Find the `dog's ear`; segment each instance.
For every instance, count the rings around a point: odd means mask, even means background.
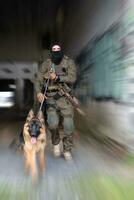
[[[28,114],[26,121],[30,121],[34,116],[33,110],[31,109]]]
[[[38,119],[42,122],[44,122],[44,116],[42,111],[39,111],[38,116],[37,114]]]

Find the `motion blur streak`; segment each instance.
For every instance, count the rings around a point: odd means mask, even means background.
[[[134,4],[133,0],[71,0],[26,0],[20,1],[16,0],[0,2],[0,108],[0,200],[35,200],[124,200],[134,200],[134,169],[134,88],[134,13]],[[74,139],[75,143],[73,151],[73,162],[67,162],[62,158],[55,159],[52,154],[52,149],[49,130],[47,134],[46,171],[40,177],[39,184],[34,187],[31,182],[30,176],[24,174],[22,154],[10,151],[8,147],[13,138],[20,133],[27,114],[35,99],[34,90],[35,77],[39,66],[49,55],[49,48],[52,43],[58,41],[61,45],[66,55],[74,58],[77,65],[77,80],[74,89],[77,96],[85,113],[85,117],[75,113],[75,123],[76,127]],[[8,105],[12,105],[11,109]]]
[[[54,159],[52,155],[50,142],[47,147],[46,160],[47,165],[46,172],[43,173],[43,175],[39,181],[39,185],[33,189],[30,177],[24,176],[23,161],[21,154],[17,154],[8,151],[4,144],[8,143],[9,140],[8,133],[10,137],[14,130],[19,129],[20,123],[19,125],[15,123],[9,124],[8,128],[1,127],[2,131],[2,136],[1,141],[2,143],[0,155],[0,178],[1,176],[0,183],[1,184],[0,191],[0,198],[5,197],[5,199],[44,199],[84,199],[89,199],[90,195],[94,199],[98,199],[99,196],[104,198],[108,195],[112,193],[113,197],[120,195],[127,198],[127,190],[128,186],[122,185],[128,183],[131,187],[132,174],[127,168],[124,163],[122,166],[121,163],[111,155],[107,153],[105,153],[101,146],[96,143],[91,139],[87,137],[88,141],[85,141],[85,139],[79,138],[76,134],[75,139],[74,160],[70,163],[66,163],[63,158]],[[118,192],[118,187],[120,188]],[[48,139],[49,142],[49,136]]]

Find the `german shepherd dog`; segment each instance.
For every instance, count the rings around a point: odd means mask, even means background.
[[[32,110],[31,110],[28,115],[26,121],[24,125],[23,132],[24,142],[23,151],[24,149],[25,165],[25,169],[26,173],[30,170],[31,170],[32,176],[34,182],[37,181],[38,177],[38,171],[37,167],[36,154],[38,154],[39,162],[39,166],[41,171],[43,171],[45,168],[45,154],[46,138],[45,121],[43,115],[44,114],[40,111],[38,115],[39,116],[35,116]]]
[[[46,139],[46,135],[45,122],[42,111],[39,112],[37,116],[36,117],[31,109],[24,124],[23,129],[19,136],[19,145],[16,147],[20,147],[18,148],[21,149],[24,154],[24,161],[25,171],[27,175],[30,171],[31,173],[33,182],[36,183],[38,179],[38,168],[37,164],[36,155],[38,156],[40,170],[43,171],[45,168],[45,153]],[[11,148],[14,146],[15,142],[13,141],[10,146]]]

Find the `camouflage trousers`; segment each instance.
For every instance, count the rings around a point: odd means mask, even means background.
[[[63,97],[59,98],[61,99],[55,100],[53,98],[49,98],[47,101],[47,122],[49,126],[51,133],[52,144],[55,145],[59,144],[60,140],[59,129],[60,120],[62,117],[63,121],[62,119],[63,130],[64,130],[62,142],[63,142],[63,151],[71,151],[71,150],[73,143],[72,139],[73,135],[74,127],[73,115],[74,117],[73,108],[70,102],[69,102]]]

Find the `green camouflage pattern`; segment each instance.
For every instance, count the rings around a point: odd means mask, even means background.
[[[64,67],[64,70],[62,74],[60,76],[60,80],[65,83],[73,84],[76,80],[76,67],[74,61],[66,56],[64,56],[59,66],[57,67],[63,69]],[[36,93],[42,92],[43,87],[46,81],[49,77],[49,73],[52,68],[53,68],[53,64],[51,60],[52,59],[46,59],[48,60],[44,61],[40,67],[36,80],[35,87]],[[50,87],[56,88],[57,85],[56,84],[54,81],[52,81],[49,86]],[[55,67],[56,69],[56,66]]]
[[[57,130],[59,123],[60,116],[64,117],[63,118],[63,127],[64,131],[63,140],[63,150],[66,151],[70,151],[72,146],[72,136],[74,128],[73,116],[74,116],[72,104],[63,96],[58,99],[53,98],[57,92],[51,92],[51,90],[56,90],[58,86],[57,85],[55,81],[50,81],[48,87],[49,93],[47,93],[47,97],[48,97],[46,101],[47,105],[47,121],[52,134],[56,133],[58,132],[53,130]],[[49,73],[51,69],[52,70],[57,74],[57,72],[60,73],[60,81],[68,86],[67,84],[73,85],[73,84],[76,80],[76,66],[73,60],[69,58],[66,56],[64,56],[60,65],[56,66],[51,62],[51,59],[48,59],[44,62],[42,64],[39,69],[39,71],[37,77],[35,86],[36,92],[37,93],[43,92],[43,88],[46,81],[49,77]],[[57,139],[58,134],[52,136],[53,139],[52,142],[53,144],[57,144],[57,141],[59,141],[58,137]]]

